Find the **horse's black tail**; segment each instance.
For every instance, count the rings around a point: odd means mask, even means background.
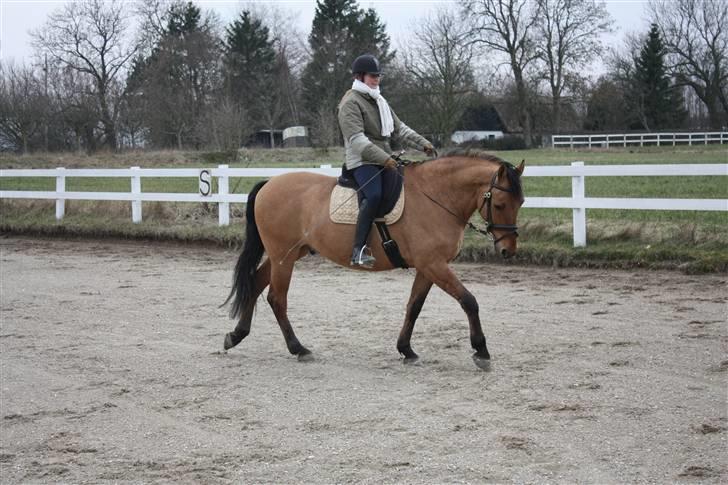
[[[246,235],[243,249],[236,265],[233,280],[233,287],[223,306],[232,300],[230,311],[230,318],[235,319],[239,318],[247,307],[255,304],[255,277],[258,266],[264,253],[264,248],[255,219],[254,207],[257,194],[267,181],[261,181],[254,186],[248,196],[246,211]]]

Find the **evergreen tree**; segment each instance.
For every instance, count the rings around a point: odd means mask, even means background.
[[[338,101],[351,84],[351,64],[357,56],[367,53],[375,55],[380,60],[380,65],[385,66],[393,60],[394,54],[389,52],[390,41],[383,24],[373,9],[363,10],[358,7],[356,0],[318,0],[309,40],[309,44],[313,55],[302,75],[304,107],[315,132],[321,135],[327,133],[320,142],[327,145],[338,142],[338,127],[327,126],[335,122],[335,112]]]
[[[685,113],[683,99],[680,91],[671,84],[665,65],[664,59],[666,51],[657,25],[653,24],[638,57],[634,59],[635,70],[631,88],[627,97],[637,118],[633,126],[649,130],[657,130],[679,126],[685,118]]]
[[[151,144],[158,147],[175,146],[180,149],[186,146],[198,147],[201,140],[200,119],[211,103],[211,96],[218,81],[219,44],[208,21],[202,18],[200,9],[190,2],[178,2],[171,5],[167,13],[167,23],[151,53],[147,58],[135,58],[127,84],[127,96],[136,96],[135,101],[145,109],[144,117]]]
[[[226,91],[233,101],[239,103],[249,109],[271,88],[271,78],[275,67],[276,53],[273,47],[273,43],[269,38],[269,30],[260,20],[252,17],[250,11],[243,11],[238,18],[226,28],[226,34],[224,44],[224,62]]]
[[[201,25],[201,10],[191,2],[185,3],[176,3],[170,6],[168,19],[165,34],[174,37],[183,37],[199,29]]]

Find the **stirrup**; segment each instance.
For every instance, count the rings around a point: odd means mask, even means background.
[[[376,260],[371,254],[370,249],[365,245],[359,250],[358,254],[353,255],[351,262],[351,266],[360,266],[370,268],[375,264]]]

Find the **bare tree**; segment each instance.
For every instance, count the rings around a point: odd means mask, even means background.
[[[134,3],[134,10],[137,18],[141,21],[136,33],[137,37],[137,44],[139,48],[145,55],[149,55],[156,45],[164,35],[166,25],[169,19],[170,8],[173,3],[171,0],[139,0]]]
[[[134,54],[136,47],[128,42],[126,36],[128,19],[121,0],[84,0],[79,2],[70,2],[51,14],[45,25],[32,33],[34,46],[40,53],[46,53],[57,62],[87,76],[93,80],[95,96],[98,104],[104,131],[104,142],[107,148],[117,149],[116,110],[119,100],[112,96],[111,85]]]
[[[199,131],[208,135],[207,144],[217,151],[227,151],[238,150],[250,137],[254,132],[254,127],[248,114],[242,106],[229,97],[223,97],[213,106],[209,106],[206,113],[201,118],[200,123],[204,125],[200,127]]]
[[[57,112],[57,116],[61,123],[61,135],[64,139],[62,146],[66,148],[70,147],[78,151],[93,152],[97,150],[102,134],[99,107],[93,88],[93,82],[90,77],[67,66],[60,68],[53,68],[53,74],[55,81],[52,88],[52,94]]]
[[[668,58],[669,66],[680,84],[690,86],[707,107],[710,123],[713,128],[719,128],[728,124],[728,3],[723,0],[650,0],[649,7],[652,22],[658,25],[669,54]]]
[[[599,56],[603,51],[603,46],[599,39],[600,34],[610,31],[612,21],[603,1],[591,0],[537,0],[537,20],[536,24],[537,52],[544,65],[544,77],[547,81],[550,89],[552,109],[552,128],[555,133],[560,133],[562,96],[570,83],[578,81],[580,69]]]
[[[39,134],[44,123],[47,103],[44,95],[42,82],[31,68],[12,65],[0,65],[0,144],[24,153],[29,152],[34,137]]]
[[[468,42],[469,29],[461,23],[453,11],[441,10],[420,23],[419,27],[414,34],[414,42],[404,49],[404,66],[411,84],[420,101],[424,102],[428,109],[420,113],[420,117],[441,140],[447,144],[467,105],[469,95],[474,92],[474,84],[472,62],[474,55],[472,43]]]
[[[516,86],[519,114],[519,122],[523,129],[526,146],[530,147],[532,142],[531,138],[532,124],[527,83],[526,69],[538,57],[533,40],[536,18],[528,0],[460,0],[464,17],[471,23],[471,41],[481,45],[505,56],[505,63],[510,67]]]
[[[339,131],[336,127],[336,114],[325,106],[320,106],[315,114],[312,125],[312,145],[317,148],[328,150],[329,147],[337,146],[341,144],[341,136]]]

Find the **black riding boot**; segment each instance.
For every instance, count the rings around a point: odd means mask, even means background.
[[[367,238],[375,215],[368,204],[368,200],[364,199],[360,204],[356,227],[352,257],[351,261],[351,265],[369,267],[374,266],[375,260],[366,244]]]

